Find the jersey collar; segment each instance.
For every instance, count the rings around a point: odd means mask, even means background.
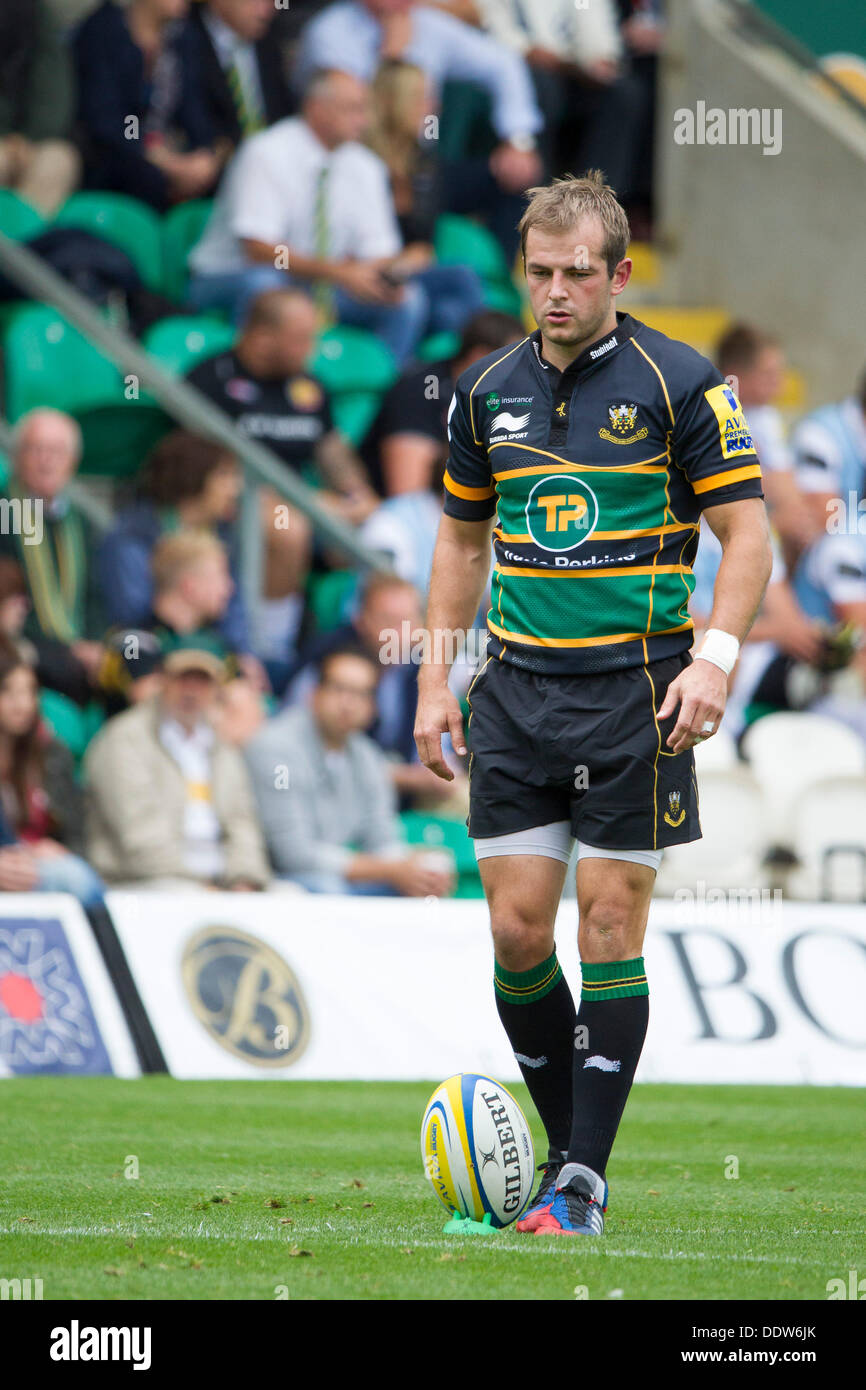
[[[536,358],[540,367],[551,374],[552,382],[562,382],[574,378],[583,372],[594,367],[618,350],[627,340],[635,335],[640,325],[628,314],[617,312],[617,326],[613,331],[589,344],[561,374],[556,367],[543,358],[541,330],[537,329],[530,336]]]

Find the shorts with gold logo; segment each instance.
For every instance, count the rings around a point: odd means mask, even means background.
[[[677,722],[677,711],[662,722],[656,717],[669,684],[692,660],[685,652],[652,663],[591,675],[557,675],[529,673],[493,656],[486,663],[469,691],[470,811],[467,824],[472,838],[488,838],[569,819],[574,837],[589,845],[614,849],[652,850],[701,838],[693,752],[671,753],[665,742]]]

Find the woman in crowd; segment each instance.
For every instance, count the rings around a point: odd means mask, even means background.
[[[88,187],[127,193],[162,211],[175,202],[206,196],[215,185],[227,152],[216,148],[202,97],[195,42],[185,21],[190,0],[132,0],[125,6],[106,0],[80,25],[74,40],[79,92],[79,122],[85,162],[85,181]]]
[[[372,85],[373,117],[367,142],[388,168],[393,199],[404,246],[393,272],[398,276],[422,282],[431,302],[431,317],[425,333],[459,332],[467,321],[484,306],[483,287],[475,271],[464,265],[436,265],[433,260],[434,225],[441,210],[441,174],[435,141],[424,123],[430,121],[431,100],[426,74],[414,64],[388,59],[380,67]]]
[[[71,754],[48,733],[39,716],[37,676],[8,639],[0,637],[0,892],[71,892],[87,908],[102,901],[103,883],[80,855],[83,826],[82,796],[74,778]]]

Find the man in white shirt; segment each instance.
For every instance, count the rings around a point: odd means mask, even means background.
[[[430,304],[420,283],[405,283],[414,268],[401,258],[401,244],[385,163],[359,142],[369,120],[368,87],[356,77],[337,71],[319,74],[311,81],[300,116],[285,120],[245,141],[229,168],[205,233],[191,254],[190,300],[198,309],[228,308],[240,322],[251,299],[264,290],[299,282],[311,290],[322,312],[377,333],[402,363],[429,324]]]

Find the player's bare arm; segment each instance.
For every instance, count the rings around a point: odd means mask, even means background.
[[[740,644],[746,638],[759,608],[772,571],[772,555],[765,506],[760,498],[751,498],[707,508],[705,513],[708,524],[722,545],[723,555],[715,585],[713,607],[707,629],[732,635]],[[679,718],[666,743],[677,754],[692,747],[719,728],[726,704],[728,676],[721,667],[702,657],[699,649],[693,663],[671,682],[659,712],[660,720],[669,717],[679,705]]]
[[[493,519],[470,523],[443,514],[439,529],[432,568],[427,615],[427,628],[432,640],[438,631],[468,631],[474,620],[485,589],[489,567],[490,543]],[[450,644],[428,642],[430,657],[421,667],[418,684],[419,696],[415,727],[415,740],[421,762],[443,779],[451,782],[453,775],[442,755],[441,738],[444,732],[449,732],[457,754],[466,752],[462,716],[458,701],[448,687],[449,666],[441,657]]]

